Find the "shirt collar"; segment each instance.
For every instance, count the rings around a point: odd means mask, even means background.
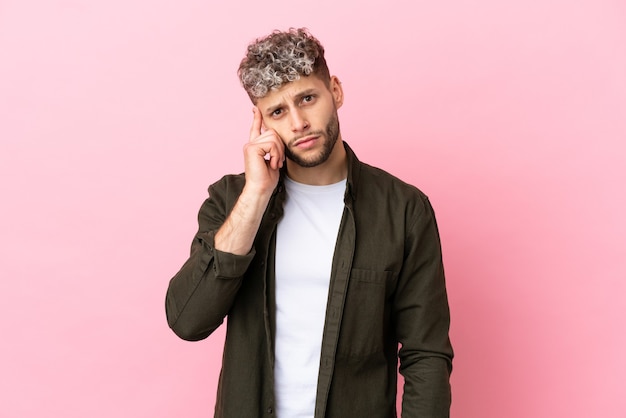
[[[357,194],[357,187],[360,174],[360,162],[351,147],[344,141],[342,141],[346,152],[347,164],[348,171],[346,185],[346,197],[350,197],[352,200],[356,200]],[[286,176],[286,163],[281,169],[281,173],[279,181],[274,193],[275,194],[282,194],[284,191],[284,179]]]

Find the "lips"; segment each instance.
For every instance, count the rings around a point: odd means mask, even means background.
[[[307,148],[313,145],[315,142],[319,137],[318,135],[310,135],[299,139],[294,143],[294,147]]]

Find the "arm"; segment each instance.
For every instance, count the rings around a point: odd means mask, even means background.
[[[244,148],[246,179],[246,184],[242,193],[228,218],[215,236],[215,245],[219,250],[240,255],[246,254],[250,251],[261,220],[272,193],[277,184],[279,177],[279,169],[283,166],[284,156],[284,145],[274,130],[269,130],[264,133],[261,132],[262,120],[260,111],[253,107],[254,119],[250,134],[250,140]]]
[[[284,157],[283,143],[274,131],[261,132],[262,119],[259,111],[254,107],[254,117],[249,141],[244,148],[245,170],[245,184],[231,211],[228,206],[242,187],[232,184],[232,178],[226,178],[209,189],[210,196],[203,205],[199,214],[199,229],[192,244],[190,257],[177,274],[171,279],[166,298],[166,313],[169,326],[179,337],[189,340],[199,340],[207,337],[222,323],[234,300],[244,275],[254,255],[253,243],[264,212],[278,180]]]
[[[242,186],[235,183],[241,178],[228,177],[209,187],[209,197],[201,207],[198,217],[199,227],[192,243],[190,257],[170,281],[166,297],[166,314],[169,326],[181,338],[187,340],[200,340],[211,334],[223,321],[230,308],[240,286],[243,277],[254,255],[254,250],[243,256],[220,251],[215,248],[215,234],[224,222],[228,208],[228,203],[232,204],[233,197],[227,195],[240,191]]]
[[[395,301],[396,332],[401,346],[399,351],[400,371],[405,380],[402,404],[402,418],[440,418],[449,417],[451,394],[449,379],[452,367],[453,352],[448,335],[450,319],[439,236],[434,213],[426,197],[415,210],[414,218],[407,232],[405,263],[400,276]]]

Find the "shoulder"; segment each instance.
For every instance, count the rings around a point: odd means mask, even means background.
[[[210,185],[208,189],[209,195],[211,197],[215,197],[219,195],[227,196],[235,194],[237,196],[240,194],[245,184],[245,177],[243,173],[239,174],[229,174],[224,176],[219,180]]]
[[[384,170],[361,161],[347,143],[344,142],[348,156],[349,168],[349,182],[355,197],[362,202],[373,202],[388,201],[393,202],[392,207],[412,205],[411,206],[424,208],[429,205],[427,196],[417,187],[404,181]]]
[[[221,218],[231,211],[245,184],[245,178],[243,174],[235,175],[230,174],[224,176],[219,180],[210,185],[208,189],[208,196],[204,201],[200,209],[199,216],[201,220],[205,218],[211,219],[216,217]]]
[[[404,181],[384,170],[366,163],[358,162],[360,174],[356,186],[359,198],[380,200],[384,199],[399,203],[412,203],[423,207],[428,205],[428,196],[417,187]]]
[[[353,196],[354,214],[358,229],[376,231],[373,236],[394,236],[398,237],[404,235],[406,239],[415,239],[424,231],[436,225],[434,211],[430,203],[428,196],[415,186],[406,182],[384,170],[364,163],[359,163],[359,169],[358,181],[354,183],[355,192]],[[395,231],[391,235],[388,231]]]

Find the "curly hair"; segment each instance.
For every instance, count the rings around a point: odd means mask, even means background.
[[[271,89],[277,89],[286,83],[297,80],[302,76],[316,75],[328,85],[330,81],[330,74],[324,56],[324,48],[317,39],[310,34],[306,28],[290,29],[284,32],[275,31],[263,38],[259,38],[248,46],[246,55],[241,62],[238,71],[238,75],[243,86],[253,103],[268,94]]]

